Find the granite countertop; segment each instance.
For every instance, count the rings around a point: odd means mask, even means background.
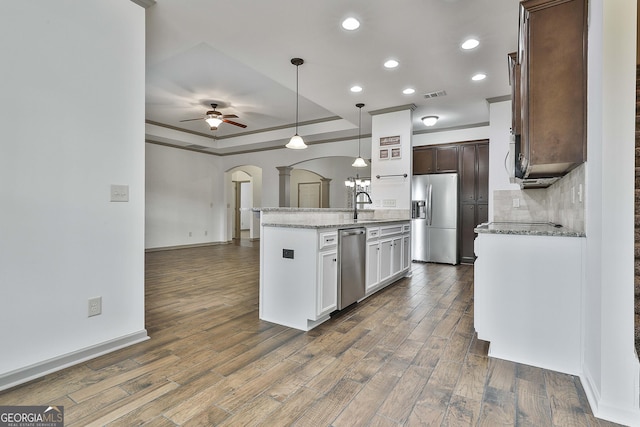
[[[584,232],[574,230],[552,223],[529,223],[507,222],[493,222],[491,223],[485,223],[480,225],[473,230],[477,233],[496,234],[525,235],[542,236],[579,237],[586,237]]]
[[[311,229],[332,228],[349,228],[359,226],[383,225],[401,222],[408,222],[410,219],[360,219],[356,220],[350,219],[335,221],[328,221],[324,219],[319,219],[309,218],[302,221],[297,221],[293,220],[284,222],[272,222],[262,223],[261,226],[271,227],[294,228],[307,228]]]

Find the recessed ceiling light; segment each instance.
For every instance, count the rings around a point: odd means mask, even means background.
[[[479,41],[476,39],[470,38],[463,42],[461,46],[462,49],[469,50],[474,48],[478,46],[479,45]]]
[[[415,89],[411,88],[407,88],[403,90],[403,94],[407,95],[411,95],[411,94],[415,93]]]
[[[474,81],[479,81],[483,80],[487,77],[486,75],[482,73],[478,73],[478,74],[473,75],[471,79]]]
[[[393,59],[389,59],[384,63],[384,67],[387,68],[391,69],[392,68],[396,68],[399,64],[399,62],[397,60]]]
[[[352,31],[358,29],[360,25],[360,23],[357,19],[352,17],[347,17],[342,23],[342,27],[346,30]]]
[[[351,93],[352,92],[357,93],[362,91],[364,89],[361,86],[355,85],[350,88]]]
[[[426,116],[421,118],[422,121],[425,126],[433,126],[438,121],[439,117],[437,116]]]

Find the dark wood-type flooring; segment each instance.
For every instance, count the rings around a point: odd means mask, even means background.
[[[209,426],[218,425],[241,426],[399,426],[613,426],[593,417],[577,377],[487,357],[488,344],[473,338],[473,267],[426,264],[412,264],[412,277],[405,278],[307,333],[258,320],[259,245],[246,243],[146,253],[146,323],[151,339],[1,393],[0,405],[64,405],[66,426],[108,425],[113,426]]]

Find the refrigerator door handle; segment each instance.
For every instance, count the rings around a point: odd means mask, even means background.
[[[429,184],[427,198],[428,202],[427,213],[427,223],[430,227],[432,224],[432,208],[433,210],[432,201],[432,184]]]

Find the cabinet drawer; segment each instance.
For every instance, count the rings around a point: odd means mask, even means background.
[[[332,247],[337,245],[338,236],[336,231],[331,231],[333,232],[325,232],[320,234],[320,249]]]
[[[400,224],[398,225],[383,227],[381,227],[380,232],[380,236],[387,236],[397,234],[401,234],[403,231],[403,226],[404,225]]]
[[[367,240],[373,239],[377,239],[380,235],[380,228],[376,227],[374,228],[367,228]]]

